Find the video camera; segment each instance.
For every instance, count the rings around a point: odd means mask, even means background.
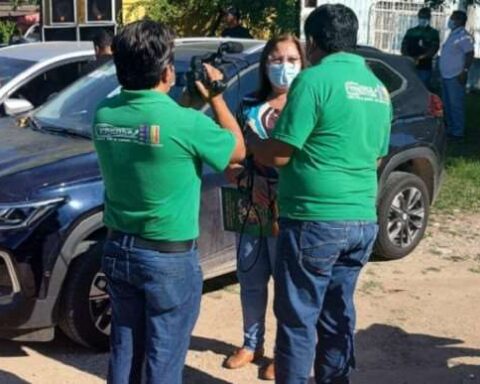
[[[237,42],[224,42],[218,48],[217,52],[199,56],[193,56],[191,60],[190,67],[186,74],[187,88],[191,95],[198,94],[198,91],[195,82],[200,81],[211,90],[215,94],[223,93],[227,89],[227,84],[225,80],[210,82],[203,64],[209,64],[220,70],[225,76],[224,68],[225,64],[233,63],[233,61],[225,57],[226,54],[237,54],[243,52],[244,48],[242,44]]]

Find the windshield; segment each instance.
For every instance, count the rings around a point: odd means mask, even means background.
[[[13,58],[0,56],[0,87],[7,83],[16,76],[27,69],[37,63],[35,61],[31,61]]]
[[[99,103],[105,99],[115,96],[119,93],[121,88],[117,79],[115,65],[111,62],[84,77],[80,79],[53,99],[45,104],[35,115],[36,120],[40,123],[41,126],[64,129],[77,132],[82,135],[91,135],[92,125],[95,111]],[[170,93],[173,98],[177,99],[181,91],[181,87],[174,87]]]

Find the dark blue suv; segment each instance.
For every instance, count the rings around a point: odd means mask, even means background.
[[[103,185],[90,137],[92,117],[97,104],[103,99],[119,92],[114,66],[110,63],[78,81],[29,116],[18,121],[3,119],[0,123],[0,286],[0,336],[24,340],[52,340],[57,325],[72,339],[84,345],[100,349],[107,348],[110,323],[110,309],[105,279],[100,270],[100,260],[106,231],[102,223]],[[359,48],[357,53],[365,57],[372,70],[384,83],[390,92],[394,106],[394,121],[389,155],[383,160],[379,170],[380,192],[378,206],[380,233],[374,255],[386,259],[398,259],[410,253],[421,240],[427,224],[429,208],[439,190],[444,161],[445,135],[439,99],[426,90],[416,76],[413,64],[407,59],[385,54],[372,48]],[[200,247],[202,265],[206,279],[235,270],[235,236],[223,231],[219,192],[225,182],[224,177],[205,166],[203,174]],[[259,57],[265,42],[244,40],[244,52],[230,56],[224,70],[229,80],[225,97],[232,110],[238,110],[243,97],[254,92],[258,82]],[[174,99],[179,97],[192,56],[216,51],[220,42],[216,39],[178,40],[176,52],[177,85],[170,94]],[[204,113],[210,114],[208,108],[203,106]]]

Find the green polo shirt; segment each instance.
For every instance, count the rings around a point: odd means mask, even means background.
[[[279,204],[281,217],[307,221],[360,220],[376,220],[377,172],[377,160],[388,153],[391,116],[391,104],[388,92],[384,86],[371,71],[362,57],[353,54],[337,53],[328,56],[319,64],[303,71],[294,82],[288,96],[287,104],[272,134],[273,138],[293,146],[295,150],[290,161],[279,173]]]
[[[199,234],[199,215],[202,169],[202,163],[205,162],[217,171],[222,171],[227,167],[235,146],[235,137],[229,132],[222,129],[212,120],[200,112],[181,107],[167,95],[152,90],[144,91],[123,91],[118,95],[107,99],[98,106],[94,122],[94,141],[105,186],[105,203],[104,222],[108,228],[154,240],[182,241],[197,238]]]

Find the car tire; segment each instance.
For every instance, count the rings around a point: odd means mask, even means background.
[[[417,246],[423,237],[428,223],[430,200],[428,190],[424,181],[416,175],[405,172],[392,172],[388,177],[380,196],[378,208],[378,217],[379,231],[377,240],[374,251],[374,256],[377,259],[390,260],[398,260],[410,254]]]
[[[101,272],[101,259],[103,252],[103,243],[90,241],[81,243],[77,250],[77,255],[71,264],[69,270],[62,294],[62,298],[60,306],[60,318],[59,327],[70,339],[84,346],[105,352],[109,347],[109,336],[111,316],[110,301],[106,292],[106,278]]]

